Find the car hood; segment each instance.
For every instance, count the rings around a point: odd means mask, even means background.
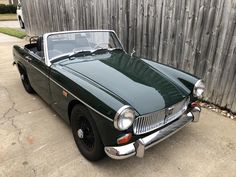
[[[129,55],[123,52],[107,52],[109,53],[93,56],[87,56],[82,59],[81,58],[77,58],[73,60],[65,60],[59,63],[66,70],[77,75],[82,75],[92,81],[96,84],[107,89],[115,95],[119,97],[134,108],[141,115],[153,112],[170,106],[182,100],[189,94],[179,85],[175,83],[163,73],[162,73],[140,59]]]

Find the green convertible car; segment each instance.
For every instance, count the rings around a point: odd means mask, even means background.
[[[26,91],[30,93],[36,93],[46,102],[71,126],[73,135],[77,146],[83,156],[92,162],[103,158],[105,154],[114,159],[124,159],[135,155],[143,158],[145,150],[163,140],[176,132],[189,123],[198,121],[201,110],[199,106],[198,99],[202,97],[205,87],[202,81],[196,77],[187,73],[165,65],[130,55],[126,52],[114,31],[108,30],[84,30],[82,31],[68,31],[47,33],[41,36],[31,38],[30,43],[22,47],[16,45],[13,47],[14,63],[12,63],[17,65],[23,85]]]

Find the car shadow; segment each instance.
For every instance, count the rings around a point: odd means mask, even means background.
[[[191,135],[191,128],[192,127],[188,126],[178,132],[167,139],[145,151],[145,154],[143,158],[139,158],[135,156],[132,157],[127,159],[121,160],[115,160],[108,157],[105,158],[100,161],[93,164],[93,165],[108,171],[112,170],[115,168],[123,167],[130,168],[137,168],[139,171],[141,166],[147,163],[154,162],[156,163],[154,164],[159,164],[157,163],[163,164],[163,159],[171,159],[172,154],[180,153],[184,153],[185,143],[190,141],[192,137],[187,135]]]

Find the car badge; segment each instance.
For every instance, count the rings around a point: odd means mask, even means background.
[[[63,96],[67,97],[68,95],[68,91],[67,93],[64,89],[62,92]]]

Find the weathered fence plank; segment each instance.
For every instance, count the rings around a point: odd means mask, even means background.
[[[234,0],[56,0],[23,0],[22,4],[25,21],[26,30],[29,35],[38,35],[47,32],[54,31],[84,29],[112,29],[116,31],[127,51],[131,52],[135,47],[136,51],[136,55],[147,58],[176,67],[197,75],[206,81],[207,89],[204,99],[236,112],[236,6]]]

